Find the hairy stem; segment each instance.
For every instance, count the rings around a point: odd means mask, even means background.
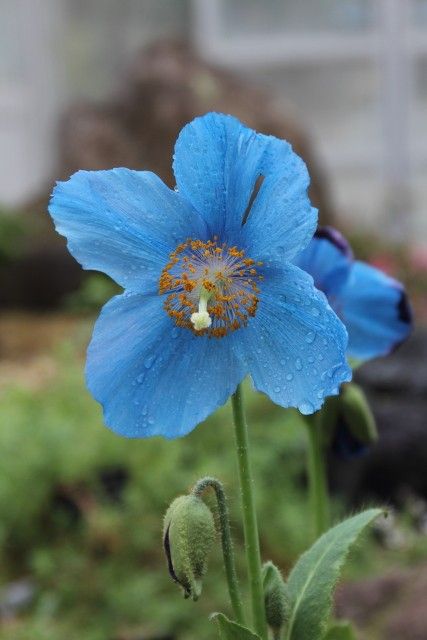
[[[230,599],[234,614],[237,621],[241,624],[245,623],[243,607],[236,571],[230,527],[229,513],[224,490],[222,483],[217,479],[210,477],[205,477],[198,481],[194,486],[192,490],[193,495],[200,497],[204,491],[210,488],[215,492],[218,508],[220,530],[224,564]]]
[[[248,431],[243,408],[241,384],[239,385],[232,397],[232,402],[238,463],[240,490],[242,507],[245,542],[247,566],[249,578],[253,619],[254,628],[262,640],[267,640],[268,636],[261,571],[261,561],[257,520],[254,499],[253,487],[254,483],[252,473],[249,452],[249,446]]]
[[[330,508],[325,456],[326,454],[323,442],[322,423],[321,411],[311,416],[306,416],[305,422],[307,426],[309,447],[308,452],[308,479],[311,511],[313,519],[313,531],[316,538],[323,534],[329,527],[330,523]]]

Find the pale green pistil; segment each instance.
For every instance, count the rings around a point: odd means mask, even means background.
[[[209,300],[212,296],[212,293],[208,292],[203,286],[200,292],[198,307],[198,311],[191,314],[190,319],[193,326],[196,331],[200,331],[206,329],[210,327],[212,323],[212,319],[207,310],[207,304]]]

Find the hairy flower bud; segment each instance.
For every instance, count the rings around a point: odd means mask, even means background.
[[[202,578],[206,571],[207,563],[207,558],[215,538],[215,528],[213,515],[202,499],[193,495],[177,497],[168,509],[164,519],[163,542],[168,564],[169,572],[174,581],[182,587],[186,598],[191,597],[194,601],[199,598],[202,587]]]
[[[286,584],[278,568],[270,561],[264,564],[262,568],[262,572],[264,595],[266,615],[267,622],[273,632],[275,638],[280,636],[281,631],[288,620],[290,607],[288,589]]]

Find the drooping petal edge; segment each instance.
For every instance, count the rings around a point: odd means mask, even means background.
[[[411,334],[413,323],[413,313],[406,293],[401,283],[388,276],[376,268],[362,262],[355,261],[350,276],[345,287],[340,295],[340,312],[349,332],[348,355],[354,358],[363,360],[386,355],[396,349]]]

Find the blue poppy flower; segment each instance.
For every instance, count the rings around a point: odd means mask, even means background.
[[[345,357],[347,337],[345,328],[327,303],[326,297],[313,286],[312,277],[290,262],[311,240],[316,227],[317,211],[311,207],[307,194],[309,179],[305,165],[286,142],[251,131],[233,117],[212,113],[196,119],[182,129],[175,147],[174,166],[177,188],[171,191],[155,174],[121,168],[104,171],[80,171],[55,187],[49,209],[59,233],[67,237],[69,250],[84,268],[103,271],[126,289],[124,293],[111,299],[101,310],[88,351],[86,374],[89,390],[103,406],[105,422],[112,430],[129,437],[163,436],[172,438],[184,435],[225,402],[245,375],[250,374],[256,388],[284,407],[297,406],[303,414],[312,413],[351,376]]]
[[[313,276],[316,287],[325,293],[332,307],[345,324],[349,335],[348,346],[348,355],[359,360],[365,360],[389,354],[408,337],[412,328],[412,313],[408,298],[402,284],[375,268],[365,263],[354,260],[350,245],[339,232],[329,226],[317,230],[313,239],[306,249],[297,256],[295,264]]]

